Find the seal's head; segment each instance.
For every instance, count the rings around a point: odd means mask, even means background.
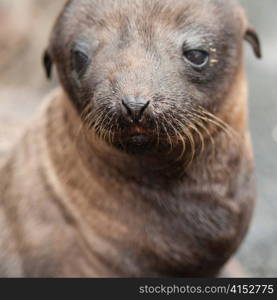
[[[70,0],[66,5],[55,26],[49,47],[44,58],[47,73],[50,77],[52,61],[56,64],[62,85],[82,117],[84,124],[99,137],[120,149],[128,151],[154,151],[168,147],[192,144],[196,137],[205,139],[207,123],[215,125],[218,121],[211,116],[218,113],[225,102],[233,80],[242,62],[242,43],[244,39],[249,40],[255,51],[256,56],[260,56],[259,42],[254,30],[250,29],[242,9],[235,1],[226,0]]]

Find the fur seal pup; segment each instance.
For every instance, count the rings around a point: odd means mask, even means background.
[[[259,41],[255,31],[249,26],[243,10],[235,1],[217,0],[131,0],[72,0],[67,3],[56,24],[44,59],[47,75],[51,77],[51,66],[56,64],[62,88],[51,94],[1,167],[0,199],[0,272],[1,276],[50,277],[117,277],[166,276],[203,277],[216,276],[239,246],[249,226],[255,198],[255,186],[252,151],[247,123],[247,92],[243,59],[243,39],[249,40],[257,57],[261,56]]]

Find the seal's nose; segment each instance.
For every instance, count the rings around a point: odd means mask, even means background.
[[[143,97],[125,96],[122,100],[122,108],[124,115],[131,119],[131,121],[135,123],[139,123],[142,119],[143,116],[149,105],[150,101],[146,99]]]

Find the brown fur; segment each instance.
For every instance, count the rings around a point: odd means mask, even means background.
[[[0,275],[5,276],[50,277],[73,276],[116,277],[165,276],[216,276],[239,246],[247,230],[252,213],[255,196],[255,185],[251,147],[247,125],[246,85],[242,57],[242,42],[247,29],[247,23],[241,9],[231,1],[223,8],[221,1],[167,1],[163,4],[159,1],[87,1],[70,1],[56,25],[46,59],[48,72],[52,61],[56,63],[63,87],[51,95],[1,168],[0,201]],[[119,129],[113,129],[103,118],[97,126],[91,122],[96,110],[109,113],[108,107],[113,104],[114,113],[120,114],[117,101],[122,95],[132,93],[147,95],[151,100],[151,108],[143,130],[152,130],[155,140],[159,134],[162,140],[145,153],[132,154],[117,146]],[[210,84],[198,83],[192,84],[188,79],[191,74],[181,75],[173,68],[182,68],[181,59],[175,59],[174,42],[180,39],[178,31],[184,31],[193,20],[199,28],[206,23],[210,24],[210,31],[216,35],[217,45],[227,44],[213,56],[215,66],[218,60],[222,70],[217,66],[209,72],[220,73],[221,77],[212,82],[213,73],[205,75]],[[69,54],[66,50],[77,34],[89,28],[98,39],[94,49],[94,63],[79,84],[72,76]],[[158,113],[169,105],[167,125],[176,126],[174,119],[190,118],[189,122],[184,124],[184,134],[176,127],[172,136],[147,123],[148,118],[163,121]],[[157,56],[145,56],[145,47],[164,56],[164,65],[156,66]],[[109,93],[114,83],[117,87],[115,95],[102,104],[99,99]],[[122,42],[112,51],[104,47],[114,47],[113,43],[105,44],[113,38]],[[215,27],[224,19],[224,30]],[[187,91],[183,92],[182,80],[186,81]],[[220,17],[212,23],[210,14]],[[191,97],[196,101],[192,104],[186,101]],[[201,136],[205,142],[200,152]],[[168,48],[161,48],[164,42],[169,44]],[[136,44],[134,40],[142,41],[143,46]],[[205,7],[213,8],[207,15]],[[111,124],[116,125],[116,119],[111,118]],[[170,144],[172,152],[166,150]]]

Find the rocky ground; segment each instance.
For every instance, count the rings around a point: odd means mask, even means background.
[[[249,46],[247,47],[246,56],[250,90],[250,122],[256,159],[258,190],[258,200],[256,212],[250,232],[238,254],[238,259],[249,274],[253,276],[277,277],[277,54],[277,0],[262,1],[258,0],[240,0],[246,8],[252,23],[260,34],[263,48],[263,60],[259,61],[255,59]],[[55,18],[63,4],[64,0],[0,0],[0,149],[0,153],[8,148],[40,103],[45,94],[57,84],[55,80],[51,83],[46,81],[41,64],[41,55],[47,44],[48,35]]]

